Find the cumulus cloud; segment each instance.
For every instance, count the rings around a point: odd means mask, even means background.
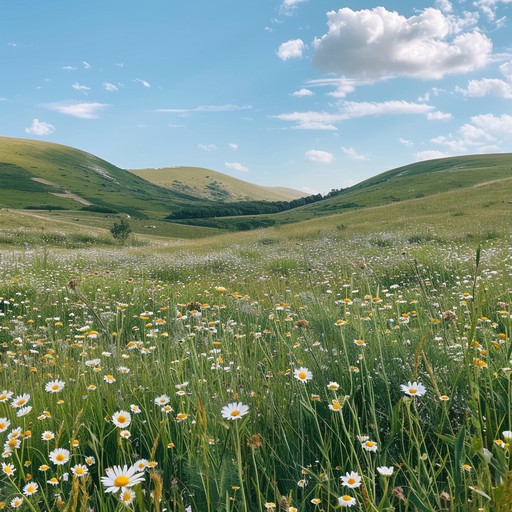
[[[363,154],[358,153],[354,148],[350,148],[342,147],[342,150],[349,159],[359,161],[368,160],[368,156]]]
[[[301,58],[305,49],[305,43],[300,39],[295,39],[282,43],[279,47],[277,54],[280,59],[284,61],[294,58]]]
[[[458,89],[466,96],[474,97],[493,96],[506,99],[512,99],[512,84],[500,79],[483,78],[479,80],[470,80],[468,83],[467,89]]]
[[[434,137],[431,142],[441,145],[445,147],[452,152],[457,153],[465,153],[469,151],[481,151],[498,150],[500,143],[505,140],[512,141],[512,115],[504,114],[500,116],[496,116],[492,114],[485,114],[471,117],[470,122],[464,124],[460,127],[455,135]]]
[[[238,162],[225,162],[225,167],[232,170],[242,172],[248,172],[249,168],[245,166]]]
[[[90,87],[83,85],[77,82],[76,82],[72,84],[72,88],[78,91],[86,91],[90,90]]]
[[[55,130],[54,126],[48,123],[35,118],[32,122],[31,126],[25,129],[25,133],[33,135],[42,136],[52,134]]]
[[[138,78],[137,77],[134,81],[134,82],[139,83],[144,87],[147,88],[151,88],[151,84],[145,80]]]
[[[293,92],[292,95],[292,96],[297,97],[303,97],[310,96],[314,95],[313,91],[310,90],[305,88],[300,88],[302,89]]]
[[[104,82],[102,85],[105,90],[111,92],[115,92],[119,90],[117,86],[113,84],[108,82]]]
[[[84,119],[93,119],[98,117],[100,111],[106,109],[110,105],[97,102],[72,102],[64,101],[62,102],[56,102],[43,105],[44,107],[62,114]]]
[[[383,7],[356,11],[346,8],[328,12],[328,32],[314,42],[315,53],[314,62],[321,70],[358,78],[376,80],[396,76],[404,76],[422,79],[440,79],[447,75],[465,73],[481,68],[488,62],[492,49],[492,41],[479,30],[463,31],[475,22],[475,18],[470,16],[458,19],[435,8],[428,8],[416,15],[407,18],[393,11],[389,11]]]
[[[326,151],[318,150],[310,150],[305,152],[305,155],[308,160],[312,162],[326,164],[330,164],[334,158],[332,153]]]

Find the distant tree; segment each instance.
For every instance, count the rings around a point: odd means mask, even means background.
[[[113,237],[117,240],[126,241],[128,237],[132,230],[127,220],[121,218],[121,222],[115,222],[110,231]]]

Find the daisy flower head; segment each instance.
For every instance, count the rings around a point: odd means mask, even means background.
[[[51,431],[44,431],[41,435],[41,439],[44,441],[50,441],[54,439],[55,438],[55,434]]]
[[[124,465],[123,467],[119,466],[114,466],[111,468],[107,468],[106,472],[107,476],[102,476],[101,481],[106,488],[105,492],[109,492],[113,493],[121,490],[125,491],[124,487],[129,488],[143,481],[144,481],[144,475],[138,471],[136,467]]]
[[[304,367],[299,367],[301,368],[296,368],[294,371],[294,377],[298,380],[305,383],[309,381],[313,378],[312,372],[308,369]]]
[[[56,448],[49,453],[49,457],[51,461],[52,462],[56,465],[62,465],[69,461],[70,455],[70,454],[69,450],[62,448]]]
[[[338,498],[338,501],[341,507],[351,507],[355,505],[356,505],[356,499],[351,496],[347,495],[343,495]]]
[[[512,431],[503,431],[502,434],[504,440],[509,442],[512,441]]]
[[[48,382],[45,386],[45,391],[49,393],[55,393],[59,392],[64,388],[65,384],[63,381],[59,380],[55,380]]]
[[[164,394],[156,398],[155,399],[154,401],[156,405],[164,406],[165,405],[169,403],[170,399],[170,397],[169,396]]]
[[[233,402],[223,407],[221,413],[223,418],[230,420],[235,420],[240,419],[249,412],[249,406],[245,405],[240,402]]]
[[[6,463],[8,464],[2,462],[1,465],[1,469],[4,474],[10,477],[11,476],[15,474],[16,468],[13,464],[9,463]]]
[[[26,415],[31,412],[32,408],[32,406],[25,406],[27,407],[22,407],[17,410],[16,415],[18,417],[22,417]]]
[[[21,496],[17,496],[11,500],[10,504],[12,508],[20,508],[24,501],[24,498]]]
[[[412,382],[410,381],[406,384],[402,384],[401,386],[401,390],[406,394],[410,396],[421,396],[425,394],[426,392],[426,388],[419,382]]]
[[[3,432],[8,429],[11,423],[10,420],[4,417],[5,418],[0,418],[0,432]]]
[[[328,389],[333,391],[337,391],[338,390],[340,386],[337,382],[333,381],[331,381],[327,386]]]
[[[123,428],[124,428],[130,425],[131,421],[131,415],[129,412],[122,410],[115,412],[112,417],[112,421],[116,427]]]
[[[366,451],[372,452],[376,452],[378,448],[377,443],[370,440],[368,440],[362,443],[362,448]]]
[[[381,466],[376,468],[378,472],[381,476],[390,476],[392,475],[394,471],[394,467],[392,466],[388,467],[384,466]]]
[[[135,499],[136,495],[134,491],[129,488],[125,488],[127,489],[122,490],[119,496],[119,499],[121,503],[127,507],[131,505]]]
[[[129,430],[125,429],[124,429],[119,432],[120,437],[124,439],[129,439],[131,436],[131,432]]]
[[[341,484],[350,488],[356,488],[361,486],[361,476],[356,472],[353,471],[349,473],[347,472],[345,476],[341,476]]]
[[[72,471],[73,475],[79,478],[86,476],[89,471],[87,466],[86,466],[82,464],[77,464],[71,468],[71,473]]]
[[[25,394],[20,395],[12,399],[11,405],[15,408],[19,408],[25,406],[28,402],[30,399],[30,394],[25,393]]]
[[[0,393],[0,402],[5,402],[11,398],[13,394],[13,392],[12,391],[4,390]]]
[[[23,488],[23,494],[27,495],[25,496],[30,496],[34,494],[38,491],[38,484],[35,482],[28,482]]]

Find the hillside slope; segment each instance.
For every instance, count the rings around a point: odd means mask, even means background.
[[[91,154],[66,146],[38,141],[0,137],[0,207],[9,208],[40,208],[47,209],[52,206],[61,209],[78,210],[93,205],[129,214],[141,218],[163,218],[176,206],[200,202],[199,199],[154,185]]]
[[[282,187],[267,187],[254,184],[208,169],[202,168],[181,166],[181,167],[129,170],[134,174],[150,182],[177,192],[181,192],[214,201],[266,200],[271,201],[288,201],[309,195],[300,191]]]

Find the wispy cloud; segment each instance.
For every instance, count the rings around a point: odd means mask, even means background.
[[[77,68],[73,66],[67,65],[68,66],[63,66],[62,69],[68,71],[76,71],[77,69]]]
[[[234,143],[228,143],[228,145],[231,149],[236,150],[238,149],[238,144]]]
[[[134,81],[134,82],[139,83],[144,87],[147,88],[151,88],[151,84],[145,80],[138,78],[137,77]]]
[[[85,69],[91,69],[92,67],[88,62],[84,61],[82,61],[82,64]]]
[[[113,84],[108,82],[104,82],[102,85],[105,90],[111,92],[115,92],[119,90],[117,86]]]
[[[326,151],[318,150],[309,150],[304,153],[306,157],[309,161],[317,163],[328,164],[332,163],[334,157],[332,153]]]
[[[77,82],[76,82],[72,84],[72,88],[78,91],[89,91],[90,89],[90,87],[84,85]]]
[[[67,115],[84,119],[93,119],[98,117],[99,113],[110,106],[110,105],[97,102],[79,102],[63,101],[61,102],[57,102],[45,104],[42,107]]]
[[[278,119],[295,123],[293,128],[300,129],[323,130],[337,130],[336,124],[349,119],[371,116],[412,114],[426,114],[434,109],[434,107],[423,103],[416,103],[399,100],[393,100],[382,102],[353,102],[343,101],[338,104],[339,108],[338,112],[332,113],[323,111],[319,112],[312,111],[287,113],[273,116]]]
[[[215,144],[198,144],[198,148],[204,151],[212,151],[218,148],[217,147]]]
[[[369,159],[367,155],[362,154],[358,153],[354,148],[341,147],[343,148],[341,148],[344,153],[349,159],[359,161],[367,160]]]
[[[281,60],[285,61],[289,59],[297,59],[302,57],[305,49],[305,43],[300,39],[295,39],[283,43],[278,47],[277,54]]]
[[[248,105],[240,105],[226,104],[224,105],[203,105],[191,108],[168,108],[156,109],[155,112],[183,113],[206,112],[226,112],[240,110],[245,110],[252,109],[252,106]]]
[[[299,4],[308,1],[306,0],[283,0],[283,1],[280,7],[280,13],[288,15],[292,14],[295,9]]]
[[[245,166],[238,162],[225,162],[225,167],[232,170],[242,172],[248,172],[249,168]]]
[[[40,120],[36,118],[32,121],[31,127],[25,129],[25,132],[32,135],[43,136],[51,134],[56,131],[55,130],[54,126],[49,123]]]

